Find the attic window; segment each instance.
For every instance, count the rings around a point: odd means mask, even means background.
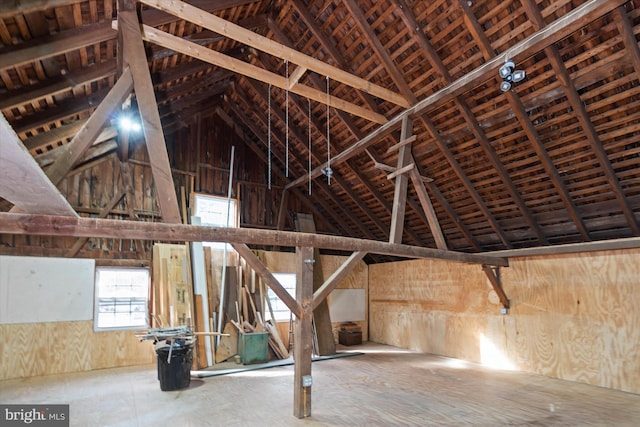
[[[201,225],[213,227],[227,227],[238,228],[238,218],[237,199],[201,194],[195,194],[193,211],[195,216],[200,218]],[[204,242],[203,245],[208,246],[215,250],[224,250],[224,243],[220,242]],[[227,244],[227,250],[230,251],[232,250],[231,246]]]
[[[96,267],[95,286],[94,330],[133,329],[144,328],[148,326],[148,307],[150,282],[149,277],[149,270],[145,268],[130,268]]]

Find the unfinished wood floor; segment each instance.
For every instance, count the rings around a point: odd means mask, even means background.
[[[71,426],[226,426],[271,426],[322,425],[331,426],[470,425],[493,426],[505,425],[566,426],[587,425],[610,426],[640,426],[640,396],[592,386],[522,373],[486,369],[478,365],[441,357],[415,353],[387,346],[368,344],[344,349],[364,351],[366,355],[315,362],[312,367],[313,375],[312,417],[301,421],[293,417],[293,366],[287,366],[203,379],[192,380],[191,387],[182,391],[162,392],[156,379],[156,365],[114,369],[0,382],[0,403],[70,403]]]

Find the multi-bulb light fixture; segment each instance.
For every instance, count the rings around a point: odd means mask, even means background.
[[[500,77],[504,80],[502,82],[500,85],[500,89],[505,92],[510,90],[512,86],[512,83],[516,83],[522,81],[526,76],[525,71],[521,70],[515,70],[515,64],[511,59],[506,59],[504,64],[500,67],[499,72]]]

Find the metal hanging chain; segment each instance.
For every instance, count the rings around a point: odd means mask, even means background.
[[[272,85],[270,83],[268,86],[268,189],[271,190],[271,180],[272,176],[271,165],[271,89]]]
[[[326,101],[327,109],[327,137],[326,135],[327,143],[327,166],[325,171],[327,176],[329,186],[331,183],[331,177],[333,173],[331,166],[330,140],[330,95],[329,90],[330,92],[330,79],[328,75],[326,78],[326,85],[327,103]]]
[[[285,119],[286,123],[285,122],[286,130],[286,143],[285,172],[285,176],[289,178],[289,61],[285,59],[286,77],[286,83],[287,87],[285,91],[285,115],[286,115]]]
[[[308,182],[308,194],[311,195],[312,191],[312,178],[311,174],[312,164],[312,157],[311,134],[311,103],[308,97],[308,169],[309,173]]]

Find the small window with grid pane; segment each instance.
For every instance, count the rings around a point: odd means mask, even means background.
[[[148,326],[149,275],[149,270],[145,268],[130,268],[96,267],[94,330],[123,329],[133,329],[144,328]]]

